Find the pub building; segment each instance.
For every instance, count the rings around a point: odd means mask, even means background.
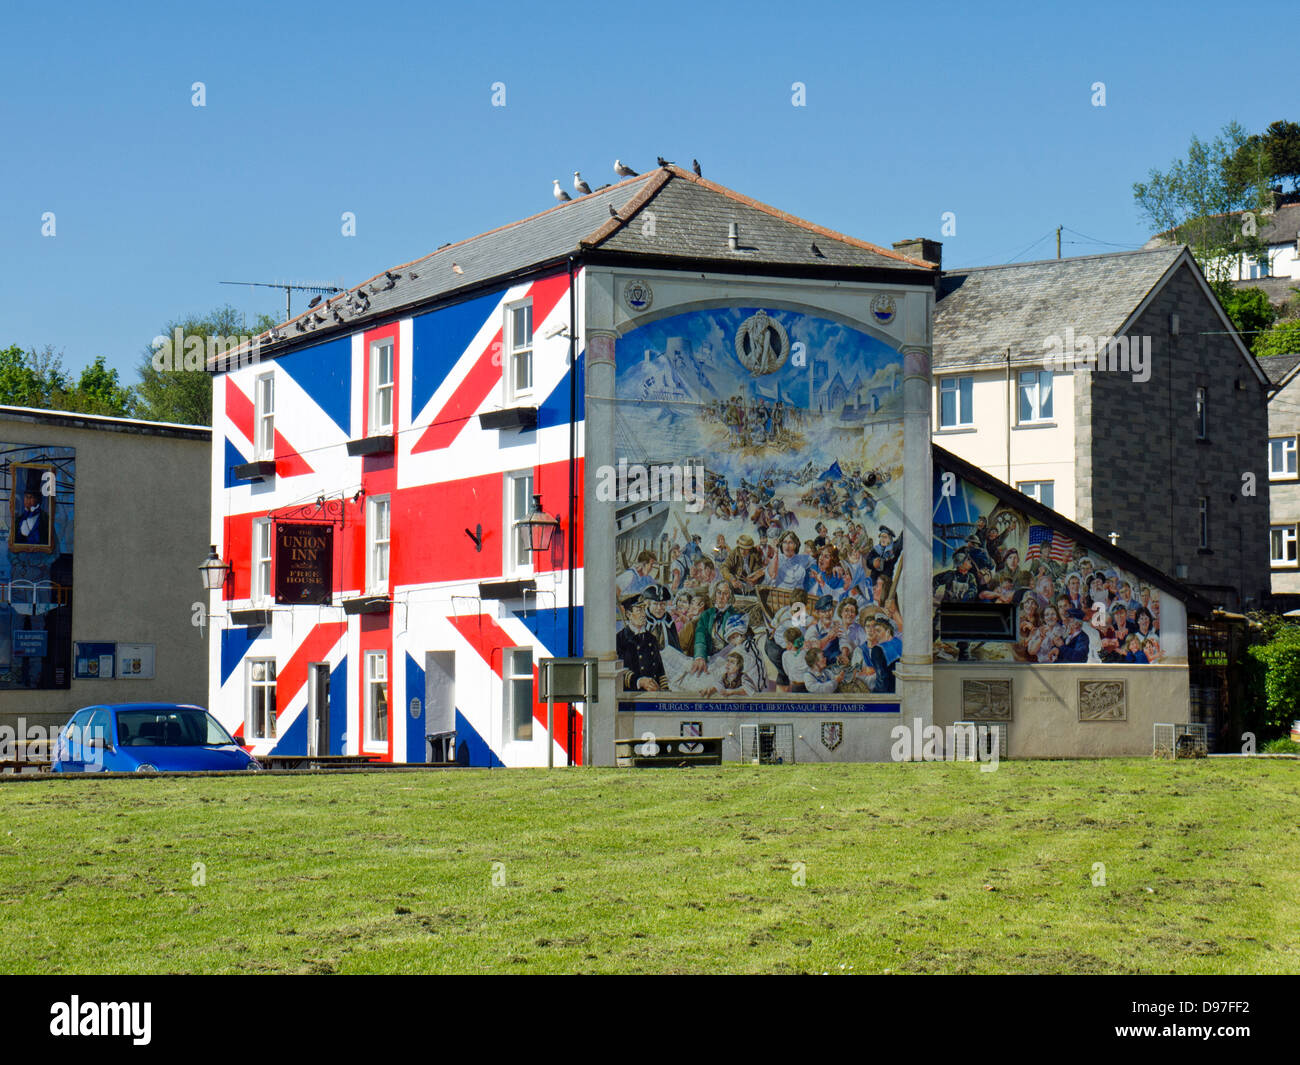
[[[261,336],[255,353],[215,362],[210,707],[256,754],[362,755],[393,762],[455,761],[472,765],[614,764],[617,738],[721,736],[724,760],[862,761],[919,756],[898,737],[969,720],[995,727],[1004,757],[1149,753],[1154,722],[1188,722],[1187,612],[1208,606],[1178,583],[931,443],[931,348],[938,247],[920,239],[882,248],[798,219],[669,165],[378,274]],[[555,707],[550,733],[537,670],[543,658],[594,658],[599,698]]]

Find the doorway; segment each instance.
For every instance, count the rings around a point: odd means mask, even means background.
[[[330,728],[329,719],[330,667],[328,663],[313,663],[309,665],[308,688],[308,709],[307,754],[312,757],[330,754],[329,745]]]
[[[425,733],[427,738],[428,760],[436,762],[450,762],[456,760],[455,685],[455,651],[432,651],[425,654]]]

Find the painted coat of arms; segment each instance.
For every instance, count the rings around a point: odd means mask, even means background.
[[[840,746],[843,738],[843,721],[831,721],[821,723],[821,741],[826,748],[833,751]]]

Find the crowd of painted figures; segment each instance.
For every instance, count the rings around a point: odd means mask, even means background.
[[[801,540],[794,509],[778,497],[770,478],[727,494],[726,515],[742,517],[754,533],[740,533],[732,544],[722,532],[708,545],[698,533],[660,539],[634,553],[617,583],[622,624],[616,638],[626,691],[682,692],[711,697],[744,696],[768,693],[881,693],[894,691],[894,668],[901,655],[901,618],[893,589],[902,544],[892,529],[882,523],[872,534],[856,519],[830,525],[817,519],[811,537]],[[793,503],[802,511],[827,517],[842,512],[847,499],[860,510],[869,479],[877,484],[880,475],[838,470],[824,481],[815,472],[795,479],[813,484]]]
[[[1020,548],[1007,545],[1006,527],[995,533],[982,515],[965,543],[952,554],[951,567],[934,575],[934,602],[993,602],[1013,605],[1016,612],[1016,640],[1010,645],[1011,659],[1041,663],[1158,663],[1164,655],[1160,645],[1160,603],[1158,591],[1074,545],[1067,560],[1050,557],[1022,558]],[[969,648],[939,646],[940,657],[967,657]]]

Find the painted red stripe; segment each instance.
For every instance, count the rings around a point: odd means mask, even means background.
[[[518,645],[488,614],[447,618],[492,669],[499,679],[503,677],[503,650]],[[554,741],[566,754],[571,750],[580,750],[580,746],[569,746],[574,741],[581,742],[581,717],[576,718],[575,737],[568,736],[567,704],[556,704],[554,708]],[[545,728],[547,704],[537,697],[540,690],[538,667],[533,665],[533,717]]]
[[[277,475],[283,477],[292,477],[315,472],[303,457],[293,448],[278,430],[274,430],[274,449]]]
[[[344,622],[329,622],[314,626],[290,658],[278,672],[276,682],[277,719],[301,690],[307,681],[308,665],[313,662],[326,661],[329,652],[346,632],[348,625]]]
[[[420,453],[445,448],[453,442],[501,378],[502,372],[500,354],[503,331],[498,330],[493,340],[480,355],[470,372],[457,388],[445,406],[434,415],[435,420],[412,448],[412,453]]]
[[[226,401],[225,408],[227,420],[252,443],[254,439],[254,421],[255,415],[253,402],[239,390],[228,376],[226,382]]]
[[[478,357],[473,367],[445,405],[434,416],[434,421],[412,448],[413,454],[437,450],[451,445],[502,377],[501,356],[503,331],[498,329],[492,340]],[[539,280],[529,287],[527,294],[533,301],[533,323],[539,326],[569,289],[567,272]]]

